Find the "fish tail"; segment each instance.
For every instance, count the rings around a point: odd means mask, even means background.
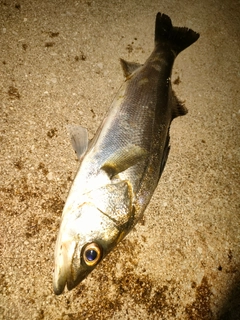
[[[185,27],[173,27],[170,17],[166,15],[159,12],[156,17],[155,32],[155,45],[161,45],[161,47],[167,47],[175,51],[176,54],[178,54],[192,44],[198,39],[200,35],[192,30]]]

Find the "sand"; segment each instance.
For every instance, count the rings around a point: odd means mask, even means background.
[[[239,57],[240,10],[238,1],[175,1],[99,1],[1,0],[0,5],[0,173],[0,319],[52,319],[56,320],[95,319],[210,319],[227,320],[240,319],[240,221],[239,150],[240,86]],[[159,11],[169,14],[175,26],[188,26],[202,35],[198,41],[179,55],[174,66],[172,77],[174,90],[190,112],[174,121],[171,128],[171,151],[164,173],[142,220],[126,238],[76,289],[59,296],[54,295],[52,287],[54,248],[62,210],[70,186],[78,167],[78,162],[70,143],[66,128],[66,124],[80,124],[88,129],[91,138],[96,131],[123,80],[119,58],[143,63],[153,49],[155,15]]]

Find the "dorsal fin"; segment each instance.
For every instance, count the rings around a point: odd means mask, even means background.
[[[79,160],[83,157],[88,147],[88,134],[87,129],[82,127],[78,125],[67,125],[67,130],[68,130],[73,148],[76,153]]]
[[[125,60],[120,58],[120,62],[123,70],[124,75],[126,78],[130,76],[135,70],[142,66],[141,64],[133,62],[129,62]]]

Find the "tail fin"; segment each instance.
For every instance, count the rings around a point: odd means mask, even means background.
[[[200,35],[192,30],[184,27],[173,27],[172,24],[170,17],[166,15],[159,12],[156,17],[155,30],[155,44],[159,44],[162,46],[168,46],[178,54],[179,53],[192,44],[198,39]]]

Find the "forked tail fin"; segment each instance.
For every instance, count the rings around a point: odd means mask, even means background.
[[[172,50],[177,54],[179,53],[192,44],[198,39],[200,35],[192,30],[184,27],[173,27],[170,17],[166,15],[159,12],[156,17],[155,28],[155,44],[158,45],[168,47]]]

